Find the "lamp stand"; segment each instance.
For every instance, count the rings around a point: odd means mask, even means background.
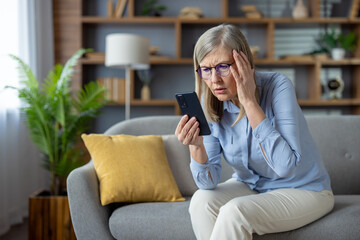
[[[130,74],[131,76],[130,70],[131,72],[130,66],[126,66],[126,85],[125,102],[125,118],[126,120],[130,119],[130,97],[131,93],[130,84]]]

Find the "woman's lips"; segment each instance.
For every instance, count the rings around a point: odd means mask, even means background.
[[[224,94],[226,92],[226,88],[217,88],[213,90],[216,92],[214,93],[220,94]]]

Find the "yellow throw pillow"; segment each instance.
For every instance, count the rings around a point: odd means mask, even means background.
[[[100,184],[100,197],[102,205],[105,205],[116,202],[143,202],[166,201],[183,201],[185,200],[181,195],[168,163],[163,141],[161,136],[154,136],[150,135],[146,136],[115,135],[93,134],[82,134],[82,138],[93,160],[94,165]]]

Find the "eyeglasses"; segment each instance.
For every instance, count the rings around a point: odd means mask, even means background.
[[[201,79],[206,80],[210,79],[212,75],[212,68],[214,68],[216,72],[219,76],[224,77],[228,76],[230,73],[230,66],[234,63],[228,64],[223,63],[219,64],[214,67],[199,67],[196,71],[199,75]]]

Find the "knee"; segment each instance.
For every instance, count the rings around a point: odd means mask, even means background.
[[[231,219],[235,220],[235,219],[241,222],[246,222],[248,223],[251,219],[251,215],[253,214],[252,210],[253,211],[252,207],[249,207],[249,203],[246,201],[240,201],[237,199],[238,200],[234,200],[230,201],[220,208],[219,213],[219,218],[223,217],[227,219]]]
[[[241,214],[241,211],[239,207],[239,206],[236,205],[233,201],[229,201],[229,202],[225,204],[225,205],[220,208],[219,214],[220,214],[224,216],[231,217],[236,211],[237,215],[240,211]]]
[[[189,211],[190,215],[204,214],[205,213],[209,214],[209,213],[217,215],[218,213],[218,208],[221,206],[217,206],[216,201],[216,194],[211,190],[197,190],[192,197],[191,201],[190,202]]]
[[[224,228],[226,228],[226,233],[229,236],[225,239],[252,239],[252,235],[254,231],[253,231],[251,218],[246,210],[243,206],[238,204],[239,201],[230,201],[220,208],[215,227],[213,231],[213,236],[220,236],[224,234]],[[216,239],[221,239],[219,238],[213,238]]]

